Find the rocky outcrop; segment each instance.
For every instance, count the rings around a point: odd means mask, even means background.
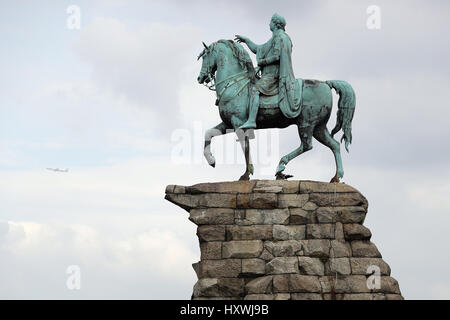
[[[197,233],[200,243],[201,257],[198,263],[192,264],[199,279],[194,287],[192,299],[244,299],[341,300],[380,300],[403,299],[397,281],[390,276],[391,272],[389,265],[385,262],[377,248],[370,240],[372,233],[363,224],[368,208],[367,199],[357,190],[345,184],[308,181],[253,180],[246,181],[211,183],[203,183],[192,186],[168,185],[165,198],[189,212],[189,219],[198,226]]]

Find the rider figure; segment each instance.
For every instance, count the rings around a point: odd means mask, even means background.
[[[263,45],[257,45],[248,38],[237,34],[235,39],[239,42],[244,42],[252,52],[256,54],[258,67],[261,67],[261,77],[255,84],[252,89],[248,120],[239,128],[244,129],[256,128],[256,121],[259,105],[259,94],[270,96],[280,94],[279,101],[285,103],[284,109],[293,110],[299,108],[300,98],[298,84],[294,77],[291,60],[291,55],[292,43],[289,37],[285,32],[286,21],[281,15],[273,14],[269,25],[272,32],[272,38]]]

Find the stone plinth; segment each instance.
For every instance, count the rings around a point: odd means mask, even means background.
[[[368,208],[367,199],[358,191],[349,185],[308,181],[288,181],[254,180],[248,181],[205,183],[189,186],[168,185],[165,198],[189,212],[189,219],[198,226],[197,233],[200,243],[201,257],[199,262],[192,265],[199,279],[194,287],[192,299],[284,299],[301,300],[305,299],[324,300],[334,299],[341,300],[361,299],[366,300],[403,299],[397,281],[390,276],[391,270],[374,244],[370,241],[371,233],[363,224]]]

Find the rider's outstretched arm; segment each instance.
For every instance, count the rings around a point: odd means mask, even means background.
[[[247,37],[246,42],[246,43],[249,49],[255,54],[257,53],[257,50],[258,48],[260,46],[254,43],[249,39]]]

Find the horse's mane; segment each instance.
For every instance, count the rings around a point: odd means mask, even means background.
[[[233,55],[238,61],[240,65],[243,69],[246,69],[251,80],[254,84],[255,78],[255,70],[251,59],[249,55],[247,50],[239,43],[237,43],[232,40],[220,40],[215,43],[221,43],[227,46],[232,51]]]

